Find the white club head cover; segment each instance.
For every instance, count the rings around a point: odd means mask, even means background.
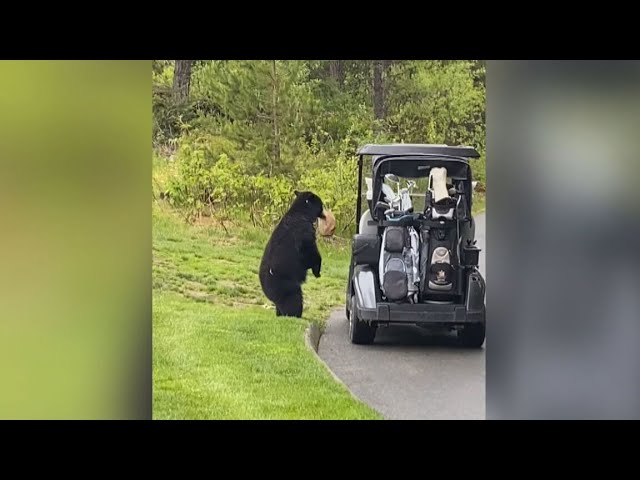
[[[442,167],[431,168],[430,175],[430,189],[432,193],[433,200],[436,204],[446,198],[449,198],[449,193],[447,187],[447,172],[446,168]]]
[[[387,203],[392,203],[396,195],[392,188],[388,185],[383,183],[382,186],[382,191],[384,196]]]

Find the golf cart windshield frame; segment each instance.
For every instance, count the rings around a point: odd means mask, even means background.
[[[462,180],[465,184],[465,189],[469,210],[472,204],[472,171],[467,159],[473,152],[473,158],[480,157],[476,150],[469,147],[446,147],[423,145],[368,145],[358,150],[358,195],[356,213],[356,225],[358,225],[362,212],[362,173],[364,162],[364,156],[373,155],[372,165],[373,199],[379,198],[384,177],[389,172],[405,178],[427,178],[432,167],[447,167],[448,176],[457,181]],[[432,151],[438,149],[459,153],[464,152],[465,157],[461,156],[448,155],[444,153],[423,153],[415,152],[420,149]],[[396,152],[403,149],[398,147],[407,147],[407,151],[412,151],[415,153],[379,153],[385,150]]]

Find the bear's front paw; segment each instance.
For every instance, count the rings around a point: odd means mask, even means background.
[[[312,271],[314,276],[317,278],[320,278],[321,274],[320,273],[320,269],[313,269]]]

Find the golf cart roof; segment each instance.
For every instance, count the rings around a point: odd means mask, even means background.
[[[358,150],[357,155],[390,156],[419,155],[429,155],[446,156],[466,158],[479,158],[480,154],[473,147],[467,146],[452,146],[437,144],[366,144]]]

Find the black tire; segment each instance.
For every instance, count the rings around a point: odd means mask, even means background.
[[[475,323],[473,324],[465,325],[462,329],[458,330],[458,339],[464,347],[475,348],[481,348],[485,341],[486,328],[484,323]]]
[[[350,316],[352,296],[352,289],[353,287],[351,281],[353,274],[353,263],[351,263],[349,271],[349,282],[347,286],[346,298],[345,313],[347,320],[350,320]]]
[[[350,288],[347,293],[346,300],[345,311],[345,315],[347,320],[350,320],[351,305],[352,301],[352,296],[350,296]]]
[[[362,345],[370,344],[374,341],[377,329],[377,325],[371,325],[358,319],[357,316],[355,305],[356,300],[355,295],[351,297],[351,304],[349,324],[349,336],[352,343]]]

